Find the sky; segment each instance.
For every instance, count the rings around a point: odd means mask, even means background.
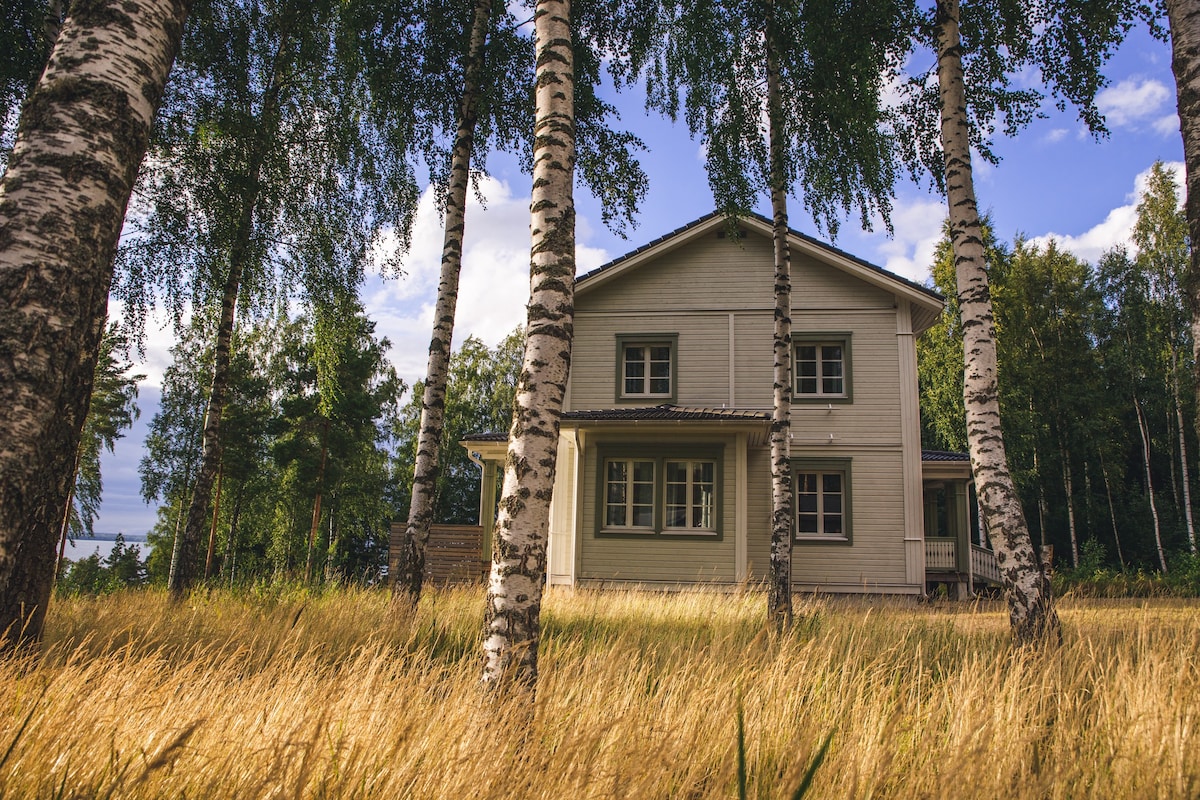
[[[1047,102],[1046,118],[1036,120],[1013,139],[998,138],[993,149],[1002,159],[997,166],[974,161],[979,208],[990,216],[996,236],[1008,243],[1018,236],[1041,243],[1051,238],[1078,257],[1094,264],[1105,251],[1127,241],[1147,173],[1154,161],[1165,161],[1182,176],[1182,152],[1168,46],[1140,30],[1133,32],[1105,70],[1111,82],[1097,98],[1111,135],[1095,140],[1071,112],[1060,113]],[[523,321],[528,291],[530,179],[511,158],[494,158],[488,164],[490,176],[481,183],[486,203],[470,200],[454,343],[473,334],[492,346]],[[599,203],[582,189],[577,191],[577,266],[581,274],[714,210],[704,170],[702,143],[689,137],[685,128],[644,113],[642,97],[631,93],[614,99],[622,113],[621,125],[639,134],[648,148],[640,157],[651,181],[634,228],[625,239],[603,227]],[[422,196],[403,278],[369,277],[362,294],[367,314],[377,322],[377,334],[391,340],[390,356],[400,376],[409,384],[423,377],[440,265],[442,229],[429,192]],[[147,361],[136,370],[148,374],[139,394],[140,420],[102,461],[105,491],[95,530],[139,535],[154,525],[155,509],[141,502],[137,469],[148,424],[159,404],[161,375],[169,363],[170,331],[150,325]],[[944,200],[924,187],[906,184],[899,186],[892,216],[894,235],[888,236],[880,224],[872,232],[859,230],[858,216],[845,220],[834,245],[906,278],[925,283],[945,215]],[[828,242],[794,198],[789,208],[792,227]],[[770,216],[765,195],[757,210]]]

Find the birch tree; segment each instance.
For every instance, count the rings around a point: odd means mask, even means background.
[[[413,122],[378,109],[361,70],[353,4],[243,1],[222,3],[198,2],[159,125],[153,160],[138,188],[145,216],[125,243],[121,281],[116,290],[136,326],[161,297],[179,324],[185,314],[203,305],[218,308],[202,455],[170,583],[171,596],[178,597],[196,580],[200,543],[210,528],[210,511],[222,446],[221,422],[229,391],[231,350],[237,319],[260,315],[283,295],[316,298],[357,291],[374,237],[382,223],[392,224],[402,245],[416,204],[415,180],[405,160],[412,148]]]
[[[483,684],[491,688],[510,683],[534,690],[538,672],[541,600],[546,566],[549,507],[554,482],[560,416],[570,363],[575,272],[575,214],[573,196],[575,156],[574,70],[570,1],[566,0],[538,0],[533,16],[537,54],[531,214],[531,287],[522,370],[517,387],[488,587],[483,642]]]
[[[1001,426],[996,371],[995,327],[983,248],[983,232],[975,198],[959,29],[959,8],[957,0],[938,2],[935,15],[942,144],[945,162],[945,191],[950,214],[949,227],[957,274],[957,297],[962,323],[965,365],[963,388],[969,448],[977,494],[1004,583],[1014,637],[1020,641],[1031,641],[1060,630],[1048,577],[1032,544],[1020,500],[1010,474]]]
[[[137,4],[105,2],[75,5],[62,29],[47,67],[24,108],[16,141],[0,190],[0,443],[0,648],[40,638],[53,579],[55,551],[72,468],[89,399],[97,350],[104,326],[113,255],[136,172],[146,148],[152,121],[180,38],[189,3],[184,0],[150,0]]]
[[[475,0],[468,47],[463,69],[463,86],[445,195],[443,247],[432,338],[429,346],[426,376],[422,391],[421,414],[408,517],[394,588],[396,598],[403,597],[412,605],[419,601],[425,569],[425,555],[434,508],[434,499],[446,404],[447,371],[451,352],[463,248],[467,195],[484,66],[485,46],[492,14],[492,0]]]
[[[1180,282],[1189,311],[1192,345],[1192,380],[1197,418],[1193,421],[1194,429],[1200,430],[1200,0],[1164,0],[1169,24],[1172,50],[1172,70],[1176,81],[1177,105],[1185,159],[1185,214],[1189,235],[1189,258]]]
[[[772,211],[774,263],[773,412],[770,436],[773,504],[768,616],[780,628],[791,624],[791,557],[794,522],[790,451],[790,415],[792,391],[791,296],[788,195],[797,192],[818,225],[835,237],[842,215],[858,210],[865,228],[876,214],[887,220],[896,172],[893,145],[880,95],[907,45],[904,4],[888,2],[778,2],[774,0],[709,0],[695,3],[665,3],[666,38],[645,68],[649,103],[674,120],[682,110],[689,129],[704,142],[709,181],[718,207],[733,220],[750,212],[757,196],[768,195]]]
[[[1194,371],[1187,368],[1187,357],[1193,353],[1194,343],[1188,343],[1189,333],[1186,317],[1186,291],[1183,287],[1190,264],[1188,222],[1180,207],[1174,177],[1160,161],[1151,168],[1146,190],[1137,204],[1137,217],[1131,238],[1138,250],[1136,258],[1149,292],[1149,308],[1157,318],[1157,328],[1162,340],[1159,352],[1165,353],[1166,362],[1163,366],[1166,394],[1171,398],[1176,427],[1180,470],[1182,474],[1182,506],[1190,553],[1197,553],[1196,536],[1191,505],[1190,474],[1186,432],[1180,382],[1194,380]]]

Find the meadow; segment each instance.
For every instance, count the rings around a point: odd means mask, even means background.
[[[735,798],[791,798],[815,762],[808,798],[1012,797],[1193,797],[1200,793],[1200,607],[1195,600],[1063,600],[1064,643],[1037,652],[1010,648],[1003,605],[800,598],[794,631],[782,636],[766,632],[763,594],[551,591],[543,613],[542,675],[532,716],[519,700],[486,696],[478,687],[482,597],[479,589],[432,590],[409,618],[394,618],[381,591],[265,589],[197,594],[176,607],[154,589],[54,601],[41,654],[0,661],[0,798]]]

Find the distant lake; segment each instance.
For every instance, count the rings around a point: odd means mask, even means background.
[[[68,540],[64,554],[65,558],[74,561],[86,558],[97,551],[102,560],[110,555],[115,543],[118,533],[96,533],[94,537],[87,538],[83,537],[75,539],[74,545]],[[148,554],[145,534],[138,534],[122,533],[126,546],[138,545],[141,551],[140,556],[143,561]]]

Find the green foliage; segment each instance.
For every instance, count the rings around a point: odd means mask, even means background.
[[[140,340],[148,312],[161,299],[182,328],[186,309],[204,309],[219,301],[226,278],[236,261],[241,267],[240,313],[252,316],[268,313],[280,299],[298,292],[308,297],[322,297],[357,287],[382,226],[390,225],[403,246],[416,207],[417,189],[407,157],[412,144],[404,107],[389,116],[374,113],[373,98],[360,68],[362,59],[352,10],[346,3],[242,0],[234,3],[198,2],[193,6],[132,205],[133,233],[124,240],[113,295],[125,301],[126,314]]]
[[[88,415],[83,428],[78,452],[72,504],[68,517],[68,535],[72,537],[93,534],[93,522],[98,512],[103,488],[100,463],[102,449],[113,452],[116,443],[132,425],[139,413],[135,400],[137,396],[137,383],[146,377],[141,374],[129,374],[133,366],[127,359],[128,341],[115,323],[106,328],[98,354]]]
[[[1158,566],[1138,421],[1139,408],[1151,439],[1151,470],[1164,544],[1169,552],[1187,547],[1175,397],[1185,420],[1193,419],[1190,332],[1178,282],[1188,254],[1187,231],[1171,174],[1158,164],[1152,170],[1135,228],[1136,254],[1119,249],[1106,253],[1095,270],[1052,243],[1036,246],[1019,238],[1010,248],[997,242],[985,225],[985,242],[997,339],[1002,417],[1010,464],[1036,542],[1054,545],[1059,565],[1072,563],[1071,530],[1072,516],[1077,540],[1094,549],[1081,551],[1081,569],[1089,558],[1101,560],[1094,571]],[[933,269],[935,284],[949,302],[942,319],[917,342],[923,447],[960,451],[967,448],[962,399],[962,355],[951,249],[943,239]],[[1113,572],[1114,591],[1157,592],[1131,577],[1135,572]],[[1194,468],[1197,445],[1188,425],[1188,461]]]
[[[127,546],[122,535],[118,534],[111,552],[106,558],[101,559],[98,551],[77,561],[67,561],[62,575],[56,585],[56,591],[61,596],[106,594],[124,589],[140,587],[147,583],[146,565],[141,561],[140,546]]]
[[[435,491],[434,521],[450,524],[477,524],[479,507],[480,468],[470,461],[468,452],[457,443],[468,435],[487,432],[507,433],[511,420],[515,389],[520,368],[524,342],[523,331],[517,328],[492,349],[475,337],[468,337],[451,357],[448,369],[447,392],[443,440],[446,444],[442,449]],[[421,410],[422,386],[414,386],[410,402],[402,409],[396,428],[397,452],[395,481],[397,496],[406,502],[411,489]]]
[[[784,150],[781,167],[784,187],[796,191],[819,226],[835,237],[842,216],[858,209],[863,226],[869,229],[876,213],[888,223],[897,166],[896,142],[882,96],[909,46],[909,12],[904,2],[831,1],[769,4],[753,0],[706,0],[694,3],[665,3],[663,44],[652,52],[645,69],[649,105],[674,120],[681,115],[692,133],[702,138],[710,184],[718,207],[730,214],[745,214],[772,183],[764,126],[767,112],[765,39],[769,33],[779,46],[780,84],[778,131]]]
[[[960,29],[970,144],[990,164],[998,161],[991,142],[998,129],[1006,136],[1013,136],[1037,117],[1048,96],[1060,110],[1070,105],[1077,109],[1080,120],[1096,135],[1106,135],[1103,118],[1096,106],[1096,95],[1108,83],[1101,70],[1133,25],[1146,21],[1157,36],[1165,33],[1156,23],[1161,13],[1160,4],[1133,0],[961,0]],[[927,68],[911,74],[901,86],[902,101],[894,120],[904,165],[914,178],[927,173],[939,189],[943,186],[944,161],[940,145],[940,102],[936,77],[936,59],[921,55],[915,62]],[[935,32],[939,6],[935,2],[928,11],[915,13],[914,40],[929,54],[936,53]],[[1040,85],[1030,86],[1026,77],[1032,72],[1040,76]]]
[[[52,4],[44,0],[8,0],[0,6],[0,172],[6,166],[8,154],[12,147],[16,131],[16,122],[21,105],[44,68],[52,43],[46,37],[56,32],[65,4],[57,1]]]

